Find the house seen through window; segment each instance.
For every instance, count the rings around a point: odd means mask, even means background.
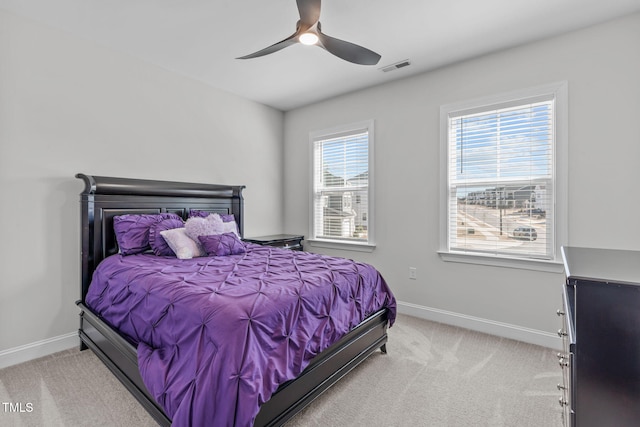
[[[371,208],[371,175],[373,126],[371,121],[326,131],[311,133],[313,179],[311,232],[314,240],[339,241],[349,243],[370,243],[372,239]]]

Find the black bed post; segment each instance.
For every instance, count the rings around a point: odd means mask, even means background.
[[[90,232],[90,228],[94,225],[94,198],[93,193],[96,187],[95,180],[90,176],[79,173],[75,178],[83,179],[85,184],[85,188],[80,194],[81,216],[81,246],[80,299],[75,303],[85,303],[85,299],[91,279],[90,274],[91,270],[89,266],[93,258],[93,237],[94,233]],[[80,351],[88,350],[88,346],[80,339]],[[81,323],[80,329],[83,327]],[[79,321],[82,322],[82,317]]]
[[[89,272],[93,270],[90,267],[93,257],[93,237],[94,233],[91,232],[91,226],[93,228],[95,211],[94,210],[94,197],[93,193],[96,187],[96,183],[92,176],[85,175],[78,173],[75,178],[83,179],[85,183],[85,189],[80,193],[81,211],[81,285],[80,289],[81,293],[80,300],[84,304],[86,295],[90,282]]]
[[[244,237],[244,206],[242,190],[246,187],[243,186],[235,186],[233,193],[233,205],[234,215],[236,219],[238,228],[239,229],[240,237]]]

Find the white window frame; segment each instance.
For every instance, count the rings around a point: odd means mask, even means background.
[[[375,248],[374,177],[374,149],[375,143],[374,120],[371,119],[310,132],[309,139],[310,190],[309,205],[309,238],[304,240],[312,246],[325,248],[349,250],[367,252],[372,252]],[[345,136],[352,134],[362,133],[364,131],[368,132],[368,171],[367,222],[368,228],[366,241],[352,241],[335,239],[319,238],[315,235],[315,209],[314,202],[316,189],[315,184],[315,170],[314,145],[318,141]]]
[[[440,178],[440,244],[439,255],[445,261],[459,262],[513,268],[558,272],[562,272],[562,267],[560,247],[568,244],[568,205],[567,201],[568,169],[568,83],[564,81],[472,100],[443,105],[440,110],[441,169]],[[554,214],[552,236],[553,240],[552,257],[548,261],[533,258],[454,251],[450,249],[449,204],[449,167],[450,163],[448,126],[450,116],[455,114],[488,111],[510,105],[526,104],[528,100],[551,95],[554,100],[554,112],[553,175],[552,181],[555,188],[553,200]]]

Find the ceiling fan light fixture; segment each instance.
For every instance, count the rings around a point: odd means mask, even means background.
[[[314,33],[311,32],[307,32],[302,34],[299,36],[299,42],[305,45],[316,45],[319,39],[318,36]]]
[[[356,44],[335,38],[323,33],[321,29],[320,16],[320,10],[321,0],[296,0],[300,19],[296,24],[296,29],[295,33],[286,38],[272,45],[255,52],[248,55],[242,56],[236,59],[247,59],[260,57],[277,52],[289,46],[299,43],[307,45],[315,45],[325,50],[333,55],[351,63],[361,65],[376,65],[379,61],[381,57],[379,54]]]

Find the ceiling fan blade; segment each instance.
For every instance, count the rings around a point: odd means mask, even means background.
[[[245,56],[239,57],[235,59],[249,59],[264,56],[276,52],[285,48],[293,44],[298,43],[298,32],[297,32],[287,38],[276,43],[270,46]]]
[[[300,17],[300,21],[303,27],[309,28],[313,26],[319,20],[320,16],[321,4],[321,0],[297,0],[297,4],[299,12]]]
[[[381,57],[379,54],[361,46],[352,43],[328,36],[318,31],[319,41],[319,45],[332,54],[352,63],[363,65],[374,65],[378,63]]]

